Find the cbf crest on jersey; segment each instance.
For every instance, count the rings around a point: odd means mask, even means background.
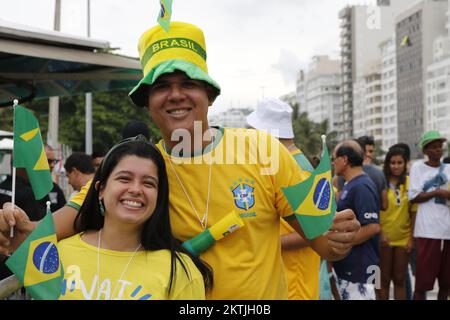
[[[244,183],[243,180],[239,178],[239,183],[235,183],[236,186],[231,188],[231,189],[236,207],[243,210],[248,210],[254,206],[255,202],[254,189],[251,185],[252,184],[247,178]]]
[[[294,211],[295,215],[308,239],[313,239],[327,231],[331,226],[336,209],[336,205],[332,183],[330,158],[325,141],[325,136],[322,136],[323,142],[323,149],[320,163],[308,179],[296,185],[282,189],[289,203]]]
[[[63,274],[64,274],[56,244],[57,240],[54,228],[52,215],[48,210],[47,214],[34,230],[22,244],[6,262],[7,266],[17,277],[25,287],[32,298],[40,300],[54,300],[59,298],[62,288]]]

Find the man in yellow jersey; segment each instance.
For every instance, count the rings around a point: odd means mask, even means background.
[[[319,300],[319,279],[320,257],[316,252],[309,247],[309,243],[302,238],[284,219],[280,219],[280,224],[281,246],[281,252],[286,274],[288,286],[288,300]],[[276,98],[268,97],[259,102],[255,110],[247,116],[247,124],[254,128],[267,131],[282,143],[294,157],[301,169],[310,174],[314,169],[308,160],[299,148],[294,143],[294,134],[292,126],[292,109],[290,105]]]
[[[166,162],[170,191],[170,218],[174,236],[183,242],[194,237],[217,222],[231,211],[237,212],[245,222],[245,226],[216,243],[200,255],[214,270],[214,287],[208,295],[208,299],[286,299],[288,294],[281,256],[279,229],[280,217],[287,219],[292,227],[303,236],[303,232],[281,188],[297,184],[307,178],[287,149],[269,134],[256,130],[209,127],[207,117],[208,109],[220,92],[220,87],[208,74],[206,62],[206,47],[202,30],[191,24],[171,21],[169,32],[164,31],[159,25],[144,32],[139,41],[139,49],[144,77],[129,95],[137,106],[147,107],[163,138],[158,145]],[[354,237],[360,226],[350,209],[336,214],[330,232],[309,241],[311,247],[327,260],[337,260],[346,256],[351,248]],[[10,226],[14,223],[14,213],[18,216],[15,228],[26,233],[34,227],[9,204],[0,213],[0,252],[5,253],[12,248],[8,239]],[[64,238],[74,233],[73,221],[77,211],[74,207],[66,206],[54,215],[58,238]],[[70,203],[80,205],[86,192],[83,188],[76,198],[71,199]]]

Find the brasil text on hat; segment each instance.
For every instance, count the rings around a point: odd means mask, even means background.
[[[420,149],[423,150],[427,144],[437,140],[441,140],[442,142],[446,141],[446,138],[442,136],[441,136],[440,132],[435,130],[431,130],[424,133],[421,138],[419,144]]]
[[[214,88],[215,93],[214,100],[220,93],[220,87],[208,74],[206,59],[207,58],[205,41],[203,33],[201,29],[191,24],[180,22],[171,22],[169,31],[167,33],[159,24],[143,33],[139,41],[138,46],[143,73],[143,77],[138,84],[129,94],[134,104],[141,107],[147,105],[147,100],[148,86],[152,85],[159,76],[166,73],[171,73],[177,70],[185,72],[189,78],[206,82]]]
[[[255,110],[247,116],[247,123],[254,128],[267,131],[278,138],[290,139],[294,137],[292,126],[292,109],[290,105],[276,98],[268,97],[260,101],[257,105]]]

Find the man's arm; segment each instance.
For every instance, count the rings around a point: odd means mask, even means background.
[[[413,204],[426,202],[433,198],[437,197],[441,197],[446,199],[450,199],[450,191],[448,190],[438,188],[432,191],[428,192],[423,192],[419,193],[416,197],[409,201]]]
[[[380,227],[378,223],[371,223],[361,226],[355,237],[354,244],[354,245],[358,245],[363,243],[370,239],[374,236],[380,232]]]
[[[281,238],[281,249],[284,250],[291,250],[305,248],[309,246],[309,243],[296,232],[291,232],[293,233],[282,235]]]
[[[74,228],[74,222],[78,211],[74,208],[67,205],[53,213],[53,219],[56,233],[58,241],[74,235],[76,232]]]

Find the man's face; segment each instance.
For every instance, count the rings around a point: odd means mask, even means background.
[[[365,157],[364,162],[369,164],[373,162],[374,157],[375,153],[375,146],[373,145],[366,145],[365,148]]]
[[[78,183],[77,175],[78,177],[77,170],[74,168],[73,168],[65,173],[68,180],[68,184],[70,184],[75,191],[79,191],[81,189]]]
[[[51,150],[47,148],[45,148],[45,151],[48,162],[50,168],[50,172],[52,172],[55,166],[58,161],[59,160],[55,159],[54,151]]]
[[[336,156],[336,152],[337,148],[333,151],[332,156],[332,164],[334,168],[334,173],[339,176],[342,175],[345,170],[345,164],[346,158],[342,156],[338,157]]]
[[[424,150],[424,154],[426,154],[430,160],[438,161],[443,155],[443,144],[442,140],[436,140],[431,142],[426,145]]]
[[[176,72],[160,76],[150,88],[148,98],[148,104],[152,118],[160,129],[165,140],[168,141],[175,129],[187,129],[193,136],[194,130],[194,121],[202,121],[202,128],[206,128],[208,124],[207,119],[208,108],[211,103],[208,97],[207,87],[204,82],[190,79],[187,75],[182,72]]]

